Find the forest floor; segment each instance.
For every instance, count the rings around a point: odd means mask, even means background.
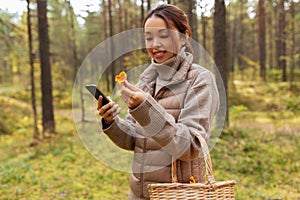
[[[230,127],[225,128],[211,153],[216,180],[220,181],[234,179],[237,183],[235,190],[237,199],[265,199],[270,200],[283,199],[300,200],[300,118],[299,114],[300,102],[298,91],[294,92],[289,91],[287,85],[281,84],[255,85],[250,82],[244,83],[236,82],[234,91],[230,95]],[[57,133],[52,139],[46,139],[36,147],[29,147],[33,140],[32,120],[30,103],[27,98],[21,98],[27,95],[2,92],[0,96],[1,113],[0,132],[0,199],[86,199],[105,200],[126,199],[128,190],[128,173],[115,170],[105,165],[92,156],[78,137],[72,116],[72,109],[56,109],[56,129]]]

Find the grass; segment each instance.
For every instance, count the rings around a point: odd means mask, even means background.
[[[215,176],[221,178],[234,179],[237,181],[236,192],[236,199],[300,199],[300,190],[298,186],[300,183],[300,178],[299,174],[300,170],[300,158],[298,153],[300,149],[300,140],[299,136],[292,133],[282,133],[278,132],[274,133],[266,132],[260,130],[232,128],[230,130],[224,131],[219,142],[212,152],[213,161],[215,164]]]
[[[1,154],[0,177],[0,199],[123,199],[127,194],[127,177],[127,173],[118,172],[106,167],[93,158],[83,146],[75,134],[72,121],[64,119],[56,119],[60,122],[57,128],[58,135],[51,139],[45,141],[36,148],[30,148],[29,145],[32,139],[30,133],[24,134],[1,135],[1,145],[0,150]]]
[[[268,200],[283,199],[300,200],[300,195],[300,148],[298,104],[298,95],[293,93],[288,94],[291,100],[287,101],[286,91],[287,85],[283,84],[275,85],[270,90],[270,85],[258,84],[253,89],[253,83],[245,82],[239,82],[235,87],[235,93],[230,96],[231,106],[230,113],[232,125],[225,129],[211,153],[216,180],[222,181],[232,179],[237,180],[236,191],[236,199],[264,199]],[[117,171],[106,166],[93,157],[87,150],[78,138],[73,122],[68,116],[71,111],[67,110],[63,112],[57,111],[56,118],[57,135],[51,139],[47,139],[37,147],[29,147],[33,133],[29,107],[19,101],[5,97],[0,97],[0,105],[4,110],[0,114],[1,119],[0,126],[0,199],[77,199],[93,199],[98,200],[127,199],[129,173]],[[276,101],[269,100],[272,96]],[[259,106],[254,107],[259,102]]]
[[[223,132],[220,142],[220,149],[218,143],[212,153],[215,158],[217,163],[221,163],[222,156],[228,157],[231,161],[223,163],[227,166],[230,162],[230,168],[223,165],[216,165],[216,172],[220,173],[220,177],[227,177],[224,168],[228,170],[229,174],[234,174],[238,183],[236,192],[238,199],[300,199],[300,155],[296,152],[300,152],[300,114],[299,82],[294,91],[290,91],[288,83],[276,83],[272,82],[268,83],[248,81],[235,81],[229,97],[230,104],[231,128]]]

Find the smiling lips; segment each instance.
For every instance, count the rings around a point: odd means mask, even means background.
[[[153,55],[155,59],[162,59],[164,56],[166,52],[167,54],[167,51],[153,51]]]

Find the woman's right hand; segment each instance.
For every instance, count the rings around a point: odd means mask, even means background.
[[[115,102],[110,99],[110,102],[107,104],[103,106],[102,105],[102,101],[103,97],[101,95],[98,100],[98,103],[97,107],[98,113],[106,122],[111,123],[113,122],[115,118],[120,112],[120,107]]]
[[[147,93],[146,93],[139,88],[138,88],[131,84],[126,80],[122,83],[121,84],[121,94],[123,101],[127,104],[128,108],[132,109],[140,105],[147,97]]]

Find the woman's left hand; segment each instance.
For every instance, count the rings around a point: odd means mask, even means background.
[[[147,95],[145,92],[138,88],[137,88],[131,84],[126,80],[125,82],[121,83],[121,94],[123,101],[127,104],[128,108],[132,109],[138,106],[146,99]]]

